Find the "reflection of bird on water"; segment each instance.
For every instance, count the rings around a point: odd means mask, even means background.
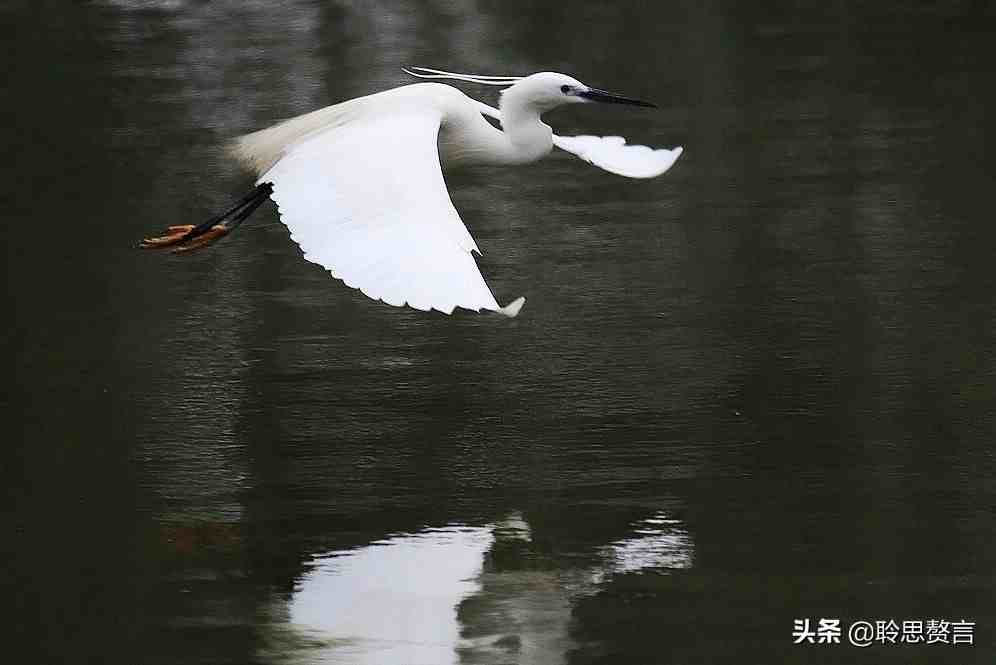
[[[662,512],[629,525],[622,538],[589,553],[556,551],[547,537],[534,538],[534,528],[521,513],[513,513],[483,526],[452,524],[374,540],[366,546],[327,552],[315,557],[307,572],[295,581],[295,591],[290,598],[281,595],[272,609],[280,619],[265,632],[266,649],[285,654],[291,649],[301,649],[301,662],[360,663],[428,662],[437,663],[567,663],[569,651],[577,647],[569,633],[575,609],[582,600],[604,591],[613,576],[653,569],[682,569],[691,566],[694,544],[682,525]]]
[[[501,308],[480,273],[471,252],[480,251],[450,201],[441,170],[469,164],[517,165],[535,161],[551,152],[554,145],[608,171],[631,178],[652,178],[667,171],[682,152],[628,144],[620,137],[556,136],[540,115],[561,105],[594,102],[651,107],[655,105],[592,88],[567,75],[545,72],[523,77],[497,77],[457,74],[415,67],[405,71],[423,79],[450,79],[503,87],[499,110],[472,99],[452,86],[422,82],[351,100],[292,119],[237,140],[232,152],[259,175],[256,189],[230,209],[198,226],[171,226],[165,236],[145,240],[142,246],[186,251],[204,246],[231,232],[271,195],[306,259],[322,266],[349,286],[391,305],[451,313],[455,307],[491,310],[515,317],[525,300],[521,297]],[[484,116],[500,122],[501,130],[493,126]]]

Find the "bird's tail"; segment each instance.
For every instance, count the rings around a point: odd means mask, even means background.
[[[285,153],[289,148],[305,137],[344,125],[362,114],[366,98],[359,98],[330,106],[286,120],[267,128],[233,139],[228,148],[229,155],[258,176],[266,173]]]
[[[174,253],[182,253],[207,246],[228,234],[248,218],[272,193],[274,186],[270,183],[262,183],[246,196],[227,210],[198,225],[181,225],[168,227],[164,236],[143,239],[139,247],[150,249],[170,249]]]

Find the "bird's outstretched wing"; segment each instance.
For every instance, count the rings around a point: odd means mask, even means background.
[[[455,307],[492,310],[514,317],[523,303],[521,298],[502,309],[482,277],[471,251],[480,251],[451,203],[443,178],[436,144],[441,115],[432,109],[411,109],[401,113],[377,114],[313,135],[292,146],[258,181],[273,183],[273,196],[282,218],[307,260],[321,265],[347,285],[391,305],[451,313]]]
[[[553,135],[553,142],[556,147],[571,153],[592,164],[612,173],[631,178],[652,178],[660,175],[669,170],[683,151],[682,146],[671,149],[654,149],[646,146],[626,144],[625,138],[616,136],[602,137],[585,135],[569,137]]]
[[[553,135],[553,142],[556,147],[571,153],[592,164],[615,174],[632,178],[651,178],[661,175],[671,168],[683,151],[681,146],[671,149],[654,149],[646,146],[626,144],[625,138],[616,136],[600,137],[587,135],[568,137]],[[481,113],[501,122],[500,110],[480,102],[476,103]]]

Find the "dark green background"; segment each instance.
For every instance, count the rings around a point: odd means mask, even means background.
[[[7,271],[4,337],[10,369],[4,398],[2,572],[7,659],[18,663],[270,663],[319,653],[291,641],[274,650],[272,606],[286,601],[314,557],[430,526],[491,524],[517,512],[531,525],[533,543],[492,551],[488,570],[558,579],[603,565],[606,545],[631,537],[639,521],[664,512],[686,533],[689,566],[607,574],[589,594],[568,594],[569,631],[561,657],[571,664],[990,663],[995,659],[994,247],[992,122],[996,13],[988,2],[744,3],[288,2],[7,2],[0,4],[0,39],[7,49],[0,169]],[[180,258],[137,251],[135,241],[170,224],[201,221],[251,185],[218,151],[227,138],[324,105],[408,82],[399,67],[407,63],[494,74],[560,70],[598,87],[657,101],[662,110],[574,107],[546,117],[559,133],[621,134],[652,146],[686,146],[674,170],[652,182],[620,179],[563,154],[524,168],[475,170],[448,178],[454,201],[484,252],[481,267],[500,301],[528,296],[520,319],[416,313],[369,301],[303,260],[269,204],[235,235],[205,253]],[[805,617],[977,620],[974,647],[793,647],[792,619]],[[472,602],[462,604],[460,621],[477,626]],[[493,103],[493,88],[466,90]]]

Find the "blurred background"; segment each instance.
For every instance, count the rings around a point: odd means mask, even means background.
[[[8,656],[24,663],[675,663],[991,663],[994,659],[996,532],[993,219],[994,7],[988,2],[603,3],[171,0],[70,2],[0,2],[0,33],[8,49],[1,177],[5,215],[8,387],[1,402],[12,432],[3,448],[2,579]],[[179,257],[140,252],[135,243],[171,224],[200,222],[252,186],[219,150],[229,138],[325,105],[406,83],[403,64],[503,75],[560,70],[595,86],[658,102],[660,110],[571,107],[546,116],[558,133],[622,134],[634,142],[686,149],[673,171],[651,182],[620,179],[562,153],[527,168],[470,170],[447,177],[454,202],[484,253],[479,263],[499,301],[529,299],[519,319],[415,312],[368,300],[303,260],[269,203],[237,233],[205,252]],[[793,645],[793,619],[976,621],[973,645]],[[465,91],[494,104],[495,89],[466,86]]]

